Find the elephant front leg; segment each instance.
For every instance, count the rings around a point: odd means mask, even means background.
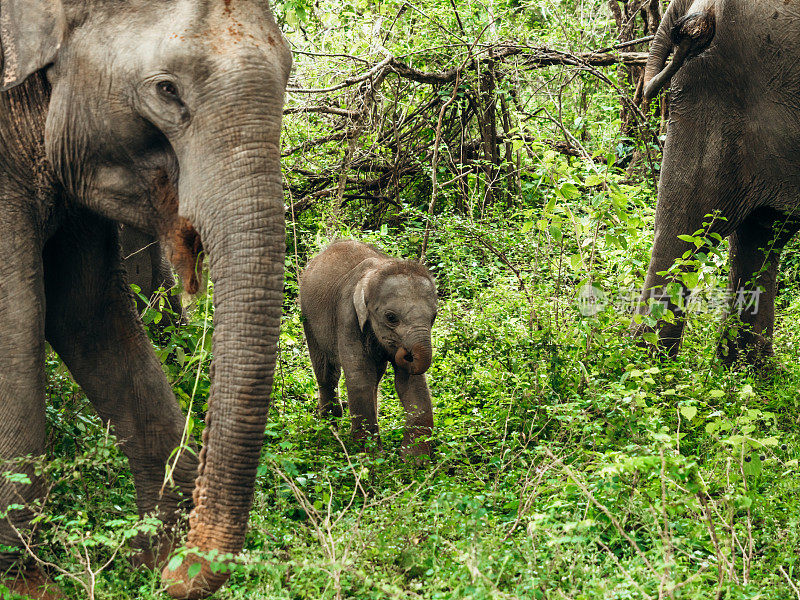
[[[37,503],[44,493],[44,481],[36,474],[33,461],[41,458],[45,451],[44,288],[38,227],[36,223],[25,218],[29,211],[13,212],[14,200],[0,194],[0,210],[12,208],[12,214],[1,213],[2,234],[0,238],[0,514],[0,546],[0,584],[19,594],[42,598],[51,584],[26,555],[25,544],[30,545],[35,532],[30,523],[32,517],[44,509]],[[59,597],[54,588],[49,597]],[[22,508],[8,508],[12,504]]]
[[[141,515],[156,514],[166,526],[165,537],[153,548],[152,541],[142,538],[137,541],[147,547],[141,562],[152,564],[168,553],[172,543],[171,530],[178,520],[179,512],[191,508],[194,479],[197,473],[196,451],[191,444],[174,453],[180,445],[185,420],[136,313],[130,290],[122,275],[116,225],[87,212],[73,216],[44,248],[47,305],[46,335],[105,422],[110,422],[129,461],[136,487],[138,508]],[[165,483],[165,464],[174,464],[171,481]]]
[[[636,315],[656,317],[657,322],[654,328],[658,334],[660,347],[672,358],[678,353],[685,324],[687,305],[690,293],[684,282],[684,276],[691,267],[676,265],[679,261],[693,259],[698,250],[694,244],[683,241],[678,236],[691,234],[704,229],[707,243],[716,243],[710,234],[714,233],[723,238],[730,234],[732,223],[723,219],[703,216],[714,211],[710,209],[698,210],[697,206],[684,206],[685,200],[692,195],[681,196],[680,200],[668,191],[670,186],[662,179],[660,193],[664,196],[659,199],[657,212],[654,244],[643,291],[636,310]],[[634,334],[639,336],[653,328],[643,323],[633,324]],[[701,196],[709,194],[697,192]]]
[[[353,438],[360,448],[365,448],[368,442],[372,441],[376,443],[378,451],[382,451],[382,444],[379,433],[378,420],[378,386],[388,364],[384,361],[377,364],[363,353],[352,350],[348,347],[343,354],[340,345],[340,356],[344,372],[350,413]]]
[[[637,314],[658,318],[654,328],[658,333],[660,346],[671,357],[678,353],[685,322],[685,306],[680,305],[687,300],[687,289],[682,280],[683,268],[669,270],[689,251],[688,259],[696,258],[698,250],[694,243],[683,241],[678,237],[702,231],[709,243],[715,243],[711,233],[725,238],[735,230],[747,204],[741,183],[727,167],[735,158],[724,159],[720,154],[717,138],[712,132],[723,126],[715,113],[710,120],[706,114],[697,114],[684,108],[673,112],[665,146],[658,192],[658,201],[655,218],[655,235],[653,249]],[[634,332],[641,335],[650,329],[645,323],[634,324]],[[657,312],[663,309],[671,311],[675,319],[665,319]]]
[[[672,266],[681,253],[664,252],[656,246],[653,253],[646,278],[644,288],[638,303],[635,314],[644,317],[654,317],[658,320],[654,327],[634,321],[634,335],[640,336],[649,331],[657,330],[660,348],[669,356],[674,357],[678,353],[685,324],[685,303],[688,291],[679,278],[661,275]]]
[[[431,455],[431,444],[430,439],[433,427],[433,418],[431,398],[425,375],[412,375],[400,368],[395,368],[395,387],[404,408],[406,416],[404,435],[401,451],[404,456],[412,456]]]
[[[763,214],[756,213],[741,225],[730,238],[730,268],[729,289],[730,301],[729,314],[724,325],[718,351],[723,363],[730,366],[740,360],[755,366],[762,366],[773,354],[772,338],[774,326],[774,306],[777,289],[777,276],[781,249],[796,231],[796,227]]]

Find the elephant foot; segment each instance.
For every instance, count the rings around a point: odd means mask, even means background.
[[[743,351],[745,352],[735,353],[732,359],[730,355],[724,356],[720,353],[718,353],[722,363],[726,368],[733,370],[739,370],[747,367],[752,368],[755,373],[761,376],[768,377],[787,371],[785,368],[773,354],[754,351]]]
[[[420,466],[429,460],[432,460],[432,451],[430,439],[431,433],[429,429],[426,435],[417,435],[413,437],[406,434],[401,445],[401,456],[404,462],[411,463]]]
[[[175,570],[170,570],[168,566],[162,570],[162,582],[167,585],[166,593],[173,598],[180,600],[200,600],[208,597],[221,587],[230,576],[229,570],[220,563],[213,564],[201,556],[189,554]]]
[[[145,567],[151,570],[156,570],[163,567],[166,563],[174,547],[166,544],[155,548],[151,548],[143,550],[133,555],[130,560],[131,563],[134,568]]]
[[[317,413],[320,418],[340,418],[343,414],[343,408],[339,400],[324,404],[320,401],[317,409]]]
[[[362,430],[360,431],[353,431],[352,436],[358,452],[369,455],[373,459],[383,457],[383,449],[382,440],[379,433],[366,432]]]
[[[406,449],[405,447],[401,447],[401,459],[406,464],[418,468],[423,468],[431,464],[433,460],[430,450],[420,451],[413,449]]]
[[[644,325],[636,325],[634,324],[629,331],[630,336],[638,347],[645,349],[654,357],[674,359],[677,356],[681,346],[681,339],[682,329],[675,331],[675,327],[670,324],[664,324],[659,328],[655,328]],[[657,342],[653,343],[654,336],[657,336]]]
[[[5,580],[0,581],[0,584],[8,588],[12,593],[27,599],[38,600],[65,600],[65,596],[61,592],[57,585],[50,580],[38,567],[30,567]]]

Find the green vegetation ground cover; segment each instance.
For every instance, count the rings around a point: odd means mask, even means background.
[[[800,295],[795,247],[786,250],[778,303],[775,369],[765,373],[724,369],[715,355],[721,321],[719,311],[692,313],[680,356],[667,361],[629,337],[630,315],[612,302],[593,317],[580,314],[576,300],[583,285],[592,284],[617,300],[640,288],[651,248],[658,159],[630,168],[633,152],[644,144],[621,136],[620,104],[615,90],[581,75],[551,71],[534,76],[555,91],[530,98],[555,113],[595,156],[593,161],[559,153],[545,141],[558,136],[559,123],[529,121],[518,184],[487,205],[480,173],[469,176],[466,208],[460,203],[455,185],[443,186],[429,219],[431,167],[415,178],[377,218],[370,202],[320,202],[291,217],[287,229],[286,296],[275,387],[245,551],[220,599],[425,598],[719,598],[785,599],[797,594],[796,550],[800,544],[800,444],[797,388],[800,383]],[[366,240],[394,255],[418,257],[428,228],[427,262],[439,284],[440,310],[434,331],[435,356],[428,375],[435,409],[434,458],[429,465],[406,464],[398,458],[404,417],[388,376],[381,389],[382,455],[359,454],[350,442],[348,417],[322,421],[314,415],[316,387],[304,343],[297,301],[297,274],[306,261],[336,236]],[[39,522],[42,530],[37,556],[62,568],[49,570],[71,597],[164,599],[157,574],[128,567],[128,540],[139,528],[128,464],[57,357],[48,357],[49,474],[53,485]],[[199,436],[208,396],[213,287],[210,283],[191,305],[188,325],[157,332],[158,309],[143,314],[176,395],[189,415],[190,435]],[[614,39],[601,2],[492,4],[497,14],[526,17],[502,19],[495,36],[517,36],[563,47],[594,48]],[[291,37],[320,40],[326,50],[368,55],[374,47],[355,48],[352,34],[378,16],[395,15],[401,4],[346,3],[331,16],[308,3],[279,3],[278,14]],[[726,282],[725,247],[696,257],[696,285],[714,290]],[[287,117],[287,146],[324,133],[323,124],[314,115]],[[322,60],[297,58],[297,71],[309,79],[335,77]],[[465,29],[478,36],[485,5],[476,3],[461,11]],[[341,161],[342,143],[316,149],[313,159],[326,168]],[[447,3],[430,2],[417,8],[441,16],[448,29],[459,27]],[[433,46],[443,33],[420,16],[414,25]],[[286,162],[287,183],[301,185],[306,176],[293,159]],[[436,53],[420,53],[418,66],[442,66]],[[392,50],[420,38],[397,34]],[[433,137],[435,120],[421,134]],[[614,68],[606,74],[622,86]],[[368,128],[358,144],[369,145]],[[415,91],[403,97],[413,106]]]
[[[580,278],[565,268],[578,236],[570,227],[558,240],[549,226],[526,227],[529,210],[507,218],[494,215],[482,222],[442,216],[432,241],[429,261],[440,284],[441,308],[435,331],[435,357],[429,376],[436,412],[435,459],[422,469],[399,461],[403,416],[389,379],[382,387],[381,424],[386,452],[378,457],[356,454],[348,437],[349,420],[321,421],[315,415],[315,386],[294,297],[287,297],[273,406],[243,562],[220,598],[554,598],[657,598],[661,587],[682,598],[709,597],[718,587],[720,567],[725,598],[787,598],[792,592],[780,568],[792,579],[798,540],[797,386],[800,379],[795,326],[800,300],[796,286],[784,289],[776,341],[781,366],[767,377],[722,368],[714,355],[719,320],[698,314],[691,322],[684,350],[676,360],[657,360],[627,337],[627,318],[609,309],[590,319],[579,315],[574,296]],[[48,506],[53,527],[42,552],[79,576],[85,569],[75,537],[90,536],[90,551],[104,557],[116,543],[126,518],[135,513],[132,488],[124,461],[56,359],[51,360],[51,445],[65,469]],[[174,355],[167,368],[185,403],[191,396],[201,361],[206,298],[200,298],[190,324],[171,339],[185,349],[183,366],[169,345],[161,351]],[[130,572],[122,556],[101,574],[96,598],[158,597],[158,581],[147,571]],[[646,260],[649,238],[647,217],[640,236],[623,253],[603,252],[604,289],[628,282],[631,256]],[[390,252],[413,256],[421,233],[412,215],[406,226],[358,234]],[[638,216],[654,199],[645,187],[620,187],[630,200],[625,209]],[[310,217],[300,230],[310,255],[327,241]],[[484,240],[523,269],[527,295],[507,265],[477,240]],[[288,289],[293,288],[294,256],[288,256]],[[208,385],[206,373],[201,368],[196,399]],[[194,406],[200,429],[203,405]]]

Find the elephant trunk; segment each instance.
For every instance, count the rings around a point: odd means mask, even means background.
[[[660,24],[654,40],[651,46],[645,71],[644,88],[644,99],[649,101],[667,84],[688,58],[699,53],[710,44],[715,34],[715,0],[672,0]],[[667,58],[675,50],[672,62],[666,67]]]
[[[203,119],[197,118],[197,132],[204,132],[182,146],[175,144],[180,168],[180,211],[198,230],[209,259],[210,277],[214,284],[214,318],[212,380],[202,448],[184,560],[176,570],[164,569],[162,577],[172,598],[204,598],[219,588],[228,578],[227,567],[243,546],[270,400],[282,308],[285,244],[284,208],[279,159],[279,142],[283,87],[256,80],[251,88],[218,92],[227,117],[211,112]],[[258,110],[243,104],[258,97]]]
[[[404,342],[397,351],[395,355],[395,364],[412,375],[420,375],[426,372],[431,365],[432,357],[432,344],[429,330],[414,332],[416,333],[408,336]]]

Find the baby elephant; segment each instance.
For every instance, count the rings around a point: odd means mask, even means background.
[[[341,416],[342,408],[337,393],[340,371],[344,371],[354,439],[363,442],[370,435],[374,435],[380,444],[377,419],[378,387],[389,361],[393,365],[396,389],[406,413],[406,424],[402,448],[403,455],[430,455],[430,438],[433,422],[430,393],[424,375],[432,361],[431,329],[437,313],[436,287],[432,276],[422,264],[390,257],[365,244],[350,240],[341,240],[333,243],[310,262],[300,278],[300,299],[303,323],[313,367],[319,387],[319,414]]]

